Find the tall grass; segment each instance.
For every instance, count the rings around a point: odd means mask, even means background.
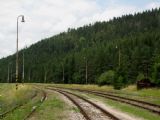
[[[32,95],[36,92],[33,92],[33,88],[31,86],[25,85],[19,85],[18,90],[15,89],[15,84],[0,84],[0,90],[1,88],[0,95],[1,95],[0,98],[0,113],[6,112],[7,111],[15,107],[24,103],[29,100],[31,96],[34,96]]]

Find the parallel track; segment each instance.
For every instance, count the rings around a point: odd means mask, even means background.
[[[75,101],[77,100],[70,96],[74,96],[77,97],[77,98],[82,100],[87,103],[88,103],[93,106],[104,114],[104,115],[113,120],[120,120],[120,119],[104,109],[96,104],[92,102],[91,101],[84,98],[76,94],[66,91],[55,89],[47,88],[47,89],[56,91],[64,95],[65,96],[75,104],[79,109],[85,118],[87,120],[91,120],[91,118],[84,109],[77,101]]]
[[[26,120],[30,118],[36,110],[37,108],[37,107],[33,109],[32,110],[27,116],[26,114],[26,117],[22,120]],[[41,99],[41,104],[44,102],[47,96],[47,93],[43,90],[42,89],[43,95],[43,97]],[[38,107],[39,107],[39,106],[38,105]]]
[[[107,93],[96,91],[85,90],[75,89],[71,89],[67,88],[68,90],[75,90],[81,92],[92,94],[94,94],[94,95],[102,97],[116,101],[128,104],[134,106],[141,108],[142,108],[149,111],[154,113],[160,115],[160,105],[158,105],[150,103],[143,101],[133,99],[119,96]],[[56,87],[54,88],[66,89],[66,88]]]

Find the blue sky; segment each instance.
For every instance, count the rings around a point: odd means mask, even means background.
[[[20,29],[19,38],[19,45],[20,49],[24,48],[26,45],[29,46],[44,38],[52,36],[61,32],[65,31],[69,28],[76,28],[82,26],[86,24],[93,23],[97,21],[107,21],[112,18],[121,16],[125,14],[133,14],[136,12],[142,12],[142,11],[158,7],[160,7],[160,0],[0,0],[0,17],[1,15],[0,24],[0,58],[15,53],[16,49],[16,19],[18,15],[22,14],[25,16],[26,22],[23,24],[20,23],[19,31]]]

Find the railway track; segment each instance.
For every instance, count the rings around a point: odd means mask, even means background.
[[[43,95],[40,101],[42,103],[38,106],[34,106],[29,114],[27,114],[23,120],[26,120],[30,118],[36,110],[45,100],[47,96],[47,94],[43,89],[42,91]],[[38,88],[37,87],[37,89],[38,89]]]
[[[75,104],[79,109],[82,114],[85,118],[87,120],[96,120],[94,119],[99,120],[120,120],[119,118],[115,116],[111,113],[107,111],[101,107],[94,103],[89,100],[85,99],[85,98],[73,93],[66,91],[56,89],[48,88],[47,89],[55,91],[60,93],[64,95],[65,96]]]
[[[97,91],[84,90],[76,89],[71,89],[67,88],[69,90],[75,90],[81,92],[92,94],[94,94],[94,95],[109,99],[120,102],[128,104],[134,106],[141,108],[142,108],[149,111],[154,113],[160,115],[160,105],[158,105],[150,103],[143,101],[133,99],[129,98],[122,97],[120,96],[114,95],[107,93],[105,93]],[[55,88],[65,89],[67,89],[65,88],[63,88],[57,87]]]
[[[26,101],[25,103],[18,105],[15,107],[1,114],[0,115],[0,119],[3,119],[7,114],[11,113],[22,106],[28,103]],[[35,94],[30,98],[31,100],[37,96],[37,92],[35,92]]]

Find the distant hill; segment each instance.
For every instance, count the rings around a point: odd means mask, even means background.
[[[155,9],[153,10],[149,10],[142,13],[137,13],[134,15],[125,15],[121,17],[115,18],[107,22],[97,22],[91,26],[91,24],[75,29],[68,29],[68,31],[52,37],[44,39],[37,43],[32,45],[25,49],[20,51],[20,55],[19,63],[20,67],[19,72],[22,77],[22,54],[24,51],[25,57],[25,82],[43,82],[66,83],[78,83],[82,84],[86,83],[93,84],[97,83],[98,79],[102,73],[112,70],[115,74],[115,79],[111,82],[106,82],[103,84],[109,84],[122,83],[119,85],[124,86],[130,84],[136,83],[137,79],[140,79],[140,77],[146,77],[150,78],[150,80],[158,85],[160,84],[160,9]],[[12,73],[10,68],[10,75],[13,78],[10,78],[10,82],[15,82],[15,55],[12,55],[0,60],[0,82],[7,82],[8,63],[11,63],[9,67],[12,68]]]

